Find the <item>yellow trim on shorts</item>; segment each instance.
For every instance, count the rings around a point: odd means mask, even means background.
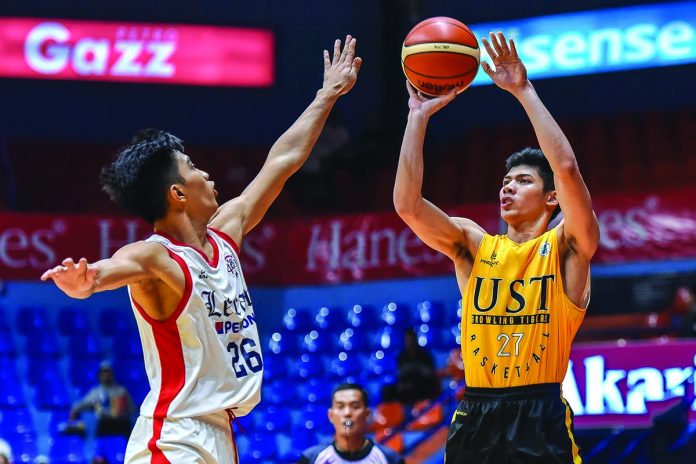
[[[579,448],[576,443],[571,427],[572,423],[571,413],[571,409],[567,402],[565,398],[561,397],[561,399],[566,409],[566,416],[565,423],[568,435],[570,439],[572,447],[573,464],[582,464],[582,459],[579,453]]]

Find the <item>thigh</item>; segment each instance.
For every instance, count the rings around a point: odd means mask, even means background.
[[[578,448],[575,442],[572,420],[573,415],[569,405],[561,397],[556,398],[528,400],[522,401],[520,407],[509,411],[515,414],[508,417],[507,437],[510,461],[516,464],[532,463],[537,464],[572,464],[581,462]]]
[[[180,463],[195,464],[236,464],[238,460],[236,448],[234,444],[229,423],[225,421],[214,420],[208,421],[195,418],[165,419],[155,447],[149,446],[155,424],[153,420],[141,417],[137,421],[127,448],[125,464],[150,464],[155,457],[156,462],[176,464]]]
[[[464,399],[460,404],[453,416],[449,431],[445,454],[445,464],[465,464],[504,463],[503,427],[500,415],[500,402],[479,402]]]

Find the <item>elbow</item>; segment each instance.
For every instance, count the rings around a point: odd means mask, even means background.
[[[556,167],[555,165],[554,174],[555,176],[561,179],[573,178],[580,174],[579,168],[577,162],[573,156],[568,157],[570,158],[562,160]]]
[[[396,212],[401,218],[405,219],[417,215],[418,207],[418,202],[408,200],[400,196],[394,195],[393,201]]]

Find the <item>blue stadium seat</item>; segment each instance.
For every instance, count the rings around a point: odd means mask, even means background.
[[[272,334],[268,342],[268,347],[273,354],[281,354],[293,356],[297,355],[300,351],[301,344],[305,334],[297,331],[291,331],[287,329],[284,329],[279,332],[276,332]]]
[[[398,353],[403,349],[404,343],[404,329],[393,326],[386,326],[379,335],[380,345],[382,349]]]
[[[342,381],[355,382],[357,377],[363,370],[358,356],[354,354],[349,354],[345,352],[340,352],[331,362],[331,372]]]
[[[312,330],[307,334],[306,334],[302,342],[302,351],[306,353],[325,353],[335,348],[335,343],[334,339],[338,339],[338,334],[335,335],[329,332]]]
[[[413,318],[411,312],[411,308],[407,305],[403,303],[390,302],[383,307],[381,314],[381,318],[387,325],[402,329],[412,326]]]
[[[66,387],[61,378],[56,378],[54,379],[48,379],[36,386],[34,403],[38,409],[45,410],[66,410],[71,406],[71,401]]]
[[[52,464],[82,464],[86,462],[84,450],[84,442],[82,439],[75,437],[68,437],[58,436],[53,438],[50,455]]]
[[[355,328],[350,327],[344,330],[339,336],[339,348],[344,351],[354,351],[362,353],[364,352],[368,353],[380,347],[380,338],[373,335],[366,327],[360,326]]]
[[[137,331],[135,327],[135,323],[133,313],[124,309],[120,309],[110,308],[102,310],[99,314],[99,330],[101,334],[111,337],[118,336],[126,336],[135,335],[137,338]]]
[[[11,333],[11,329],[6,317],[6,315],[8,312],[5,306],[0,306],[0,333]]]
[[[256,408],[253,413],[254,418],[255,430],[261,431],[265,431],[276,434],[280,432],[289,430],[291,423],[290,413],[287,405],[280,404],[280,405],[268,404]]]
[[[265,355],[263,359],[264,367],[263,373],[264,377],[264,381],[270,381],[287,376],[286,357],[272,352]]]
[[[103,355],[100,339],[93,333],[73,333],[68,340],[68,354],[70,359],[93,360],[101,359]]]
[[[305,353],[300,356],[300,358],[296,361],[294,374],[298,377],[306,379],[321,376],[326,372],[320,356],[318,353],[312,354]]]
[[[35,385],[60,378],[60,372],[57,364],[53,361],[30,359],[27,365],[26,377],[30,384],[35,386]]]
[[[289,308],[283,316],[283,321],[282,323],[284,328],[289,331],[297,331],[304,333],[312,329],[312,317],[310,311],[305,308]]]
[[[349,325],[355,328],[358,327],[370,329],[377,329],[381,324],[376,308],[370,305],[358,305],[356,304],[347,311],[347,321]]]
[[[416,324],[426,324],[432,328],[441,328],[447,325],[449,318],[444,304],[440,301],[426,300],[416,304]]]
[[[289,401],[293,400],[293,389],[286,382],[280,381],[269,383],[262,386],[262,401],[268,401],[268,403],[282,406],[283,405],[287,406]]]
[[[19,408],[25,406],[25,400],[22,387],[19,382],[11,381],[0,382],[0,408]]]
[[[123,463],[125,458],[125,450],[127,445],[127,441],[124,437],[118,436],[111,436],[107,437],[97,437],[96,451],[97,455],[104,457],[109,464],[118,463]]]
[[[137,386],[147,386],[148,384],[147,376],[144,365],[143,360],[132,360],[120,361],[121,360],[114,362],[113,367],[114,377],[116,381],[126,387],[130,391],[139,387]]]
[[[16,356],[17,352],[13,339],[10,335],[9,331],[4,332],[0,332],[0,333],[7,334],[0,337],[0,358],[13,358]]]
[[[35,429],[32,417],[29,411],[25,409],[0,409],[0,437],[6,437],[12,435],[17,435],[30,434],[35,432]]]
[[[58,310],[57,323],[58,330],[61,335],[66,336],[74,334],[84,334],[91,331],[91,325],[86,310],[84,309],[73,307],[63,307]]]
[[[414,328],[419,346],[427,348],[439,347],[441,343],[435,329],[427,324],[423,323]]]
[[[18,309],[16,317],[16,327],[18,332],[23,335],[28,335],[32,333],[40,333],[49,329],[50,325],[43,307],[29,306],[23,306]]]
[[[250,438],[249,448],[247,452],[250,459],[245,460],[240,458],[240,462],[258,462],[262,460],[272,460],[275,456],[277,447],[275,441],[275,435],[271,433],[253,433]]]
[[[320,330],[334,332],[332,333],[337,333],[344,329],[346,325],[345,310],[339,307],[332,307],[324,306],[318,310],[314,318],[314,327]]]
[[[68,370],[69,375],[68,376],[71,385],[79,390],[81,395],[97,384],[98,378],[99,361],[92,359],[78,359],[72,358],[70,362]]]
[[[14,463],[34,463],[35,458],[38,456],[37,447],[37,437],[33,432],[25,434],[7,437],[7,439],[13,451],[14,457]]]
[[[60,350],[57,339],[53,333],[48,330],[45,330],[39,333],[35,332],[31,333],[26,336],[25,353],[31,358],[37,359],[56,358],[60,356]]]
[[[311,403],[325,404],[327,408],[330,403],[331,390],[326,380],[319,378],[311,378],[305,382],[297,385],[296,390],[296,396],[305,399]]]
[[[315,403],[309,403],[302,407],[301,413],[302,421],[299,429],[303,424],[306,434],[308,430],[315,433],[333,434],[333,428],[328,418],[327,411],[330,405],[329,401],[325,404]],[[330,395],[330,387],[325,385],[329,391]],[[293,431],[298,432],[297,427]]]
[[[303,451],[317,444],[316,438],[305,429],[300,433],[294,433],[289,435],[283,434],[279,434],[277,439],[279,443],[277,458],[280,463],[296,463],[299,459]],[[280,444],[285,444],[284,446]]]
[[[370,354],[368,365],[370,373],[377,377],[384,378],[388,376],[394,377],[396,375],[397,365],[395,356],[391,352],[387,352],[383,350],[379,350]],[[387,383],[386,379],[384,383]]]
[[[143,353],[140,338],[136,335],[122,335],[124,336],[115,337],[112,346],[112,354],[115,359],[126,361],[129,360],[139,360],[143,359]]]

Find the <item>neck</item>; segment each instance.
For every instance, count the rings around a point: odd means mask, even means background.
[[[547,231],[548,223],[546,216],[541,216],[533,221],[518,223],[520,224],[508,224],[507,234],[508,238],[516,243],[522,243],[537,238]]]
[[[364,435],[360,434],[338,435],[338,433],[335,437],[335,445],[338,450],[342,452],[348,452],[352,453],[357,452],[361,450],[368,444],[368,440],[366,439]]]
[[[200,249],[205,248],[207,241],[207,221],[197,221],[182,212],[180,213],[171,213],[160,220],[154,222],[154,232],[165,234],[180,242]]]

